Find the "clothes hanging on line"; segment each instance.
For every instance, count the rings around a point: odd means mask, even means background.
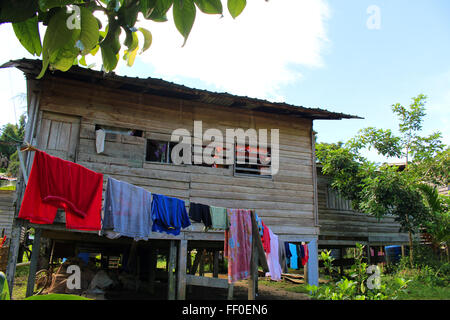
[[[228,282],[233,283],[239,280],[248,278],[250,274],[250,267],[252,248],[252,227],[251,214],[250,210],[240,209],[227,209],[229,225],[229,229],[225,231],[224,255],[228,260]]]
[[[153,194],[151,209],[152,223],[152,231],[163,232],[174,235],[179,235],[181,228],[186,228],[191,225],[191,223],[183,200],[158,194]]]
[[[212,228],[218,230],[224,230],[228,229],[229,225],[228,219],[227,216],[227,209],[225,208],[220,207],[210,206],[210,212],[211,218]]]
[[[35,150],[34,160],[18,217],[37,224],[52,224],[56,215],[58,208],[64,209],[66,213],[66,229],[72,229],[92,231],[97,231],[101,229],[101,217],[103,182],[103,175],[90,170],[78,164],[52,156],[42,151]]]
[[[263,233],[264,227],[263,228],[261,217],[260,219],[256,213],[255,214],[255,218],[258,226],[258,230],[261,238],[263,237]]]
[[[291,253],[290,264],[290,268],[294,269],[298,269],[298,260],[297,251],[297,247],[295,244],[289,243],[289,248]]]
[[[288,242],[284,242],[284,244],[286,255],[286,259],[290,259],[292,255],[290,249],[289,243]]]
[[[143,188],[109,177],[108,179],[105,197],[104,215],[102,223],[102,231],[111,230],[123,236],[131,237],[135,240],[147,240],[150,236],[152,227],[151,208],[151,193]],[[110,238],[114,236],[109,233]]]
[[[273,233],[270,229],[271,228],[264,227],[268,229],[268,231],[270,238],[270,245],[271,249],[269,253],[266,253],[266,258],[268,263],[269,271],[266,275],[266,276],[270,276],[272,280],[281,280],[281,275],[282,271],[279,260],[279,251],[278,244],[279,246],[278,236]]]
[[[288,273],[288,259],[286,253],[286,246],[284,240],[283,242],[279,236],[278,239],[278,249],[279,263],[281,267],[282,272],[287,273]]]
[[[96,130],[96,152],[99,154],[104,152],[104,148],[105,144],[106,132],[102,129],[98,129],[100,130]]]
[[[189,212],[189,216],[192,221],[198,222],[202,222],[205,226],[205,230],[211,227],[212,225],[210,209],[210,206],[198,203],[194,203],[192,202],[190,203]]]
[[[263,235],[261,239],[265,253],[270,253],[271,251],[271,239],[269,230],[262,220],[261,221],[263,228]]]
[[[309,257],[308,245],[307,244],[303,244],[302,246],[303,248],[303,252],[304,252],[302,257],[301,260],[302,265],[305,266],[305,265],[308,261]]]

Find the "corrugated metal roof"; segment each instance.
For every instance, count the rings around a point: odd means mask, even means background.
[[[209,104],[264,112],[277,114],[281,114],[312,119],[361,119],[360,117],[342,113],[333,112],[317,108],[308,108],[301,106],[297,106],[285,103],[271,102],[266,100],[234,95],[227,93],[221,93],[192,88],[182,85],[156,78],[142,78],[123,76],[119,76],[114,73],[107,73],[84,68],[77,66],[73,66],[68,72],[52,71],[48,71],[44,77],[58,77],[86,82],[91,82],[113,88],[168,97],[184,99]],[[11,67],[15,67],[21,70],[29,77],[34,77],[39,74],[42,64],[42,60],[23,59],[18,60],[13,60],[2,65],[1,68]]]

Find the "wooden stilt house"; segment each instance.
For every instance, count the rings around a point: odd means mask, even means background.
[[[147,189],[152,192],[183,199],[188,207],[191,202],[228,208],[252,208],[271,230],[283,240],[295,243],[304,242],[309,244],[308,281],[312,284],[318,284],[318,248],[319,226],[317,184],[314,150],[313,119],[326,119],[335,120],[356,118],[350,115],[226,94],[194,89],[157,79],[132,78],[74,67],[67,72],[49,72],[40,80],[35,79],[41,68],[41,61],[23,59],[7,63],[2,67],[16,67],[23,71],[27,79],[28,95],[28,118],[25,140],[37,148],[55,156],[75,162],[92,170]],[[279,171],[273,175],[262,172],[263,165],[244,165],[236,161],[228,165],[188,164],[177,165],[171,162],[170,150],[173,146],[171,135],[175,129],[183,128],[194,134],[194,121],[202,121],[202,131],[213,128],[223,131],[230,128],[279,130]],[[156,250],[168,255],[168,299],[186,299],[186,285],[231,288],[225,279],[200,277],[195,276],[198,261],[187,260],[187,253],[194,249],[201,253],[204,249],[214,252],[214,265],[217,265],[218,253],[224,247],[224,233],[219,231],[204,231],[202,224],[194,223],[177,236],[154,232],[151,238],[146,244],[150,258],[148,269],[150,286],[155,276]],[[93,232],[81,232],[65,229],[63,214],[57,216],[53,225],[30,225],[17,218],[18,208],[16,208],[8,269],[8,281],[13,282],[19,229],[27,225],[36,228],[33,250],[28,295],[32,292],[40,239],[47,238],[58,246],[73,247],[77,252],[101,248],[108,255],[116,255],[134,240],[121,238],[112,241]],[[23,155],[23,176],[18,184],[18,207],[25,188],[24,179],[30,171],[33,154],[29,152]],[[106,133],[103,152],[97,153],[95,132],[102,128]],[[249,298],[254,298],[257,276],[256,269],[250,279]]]

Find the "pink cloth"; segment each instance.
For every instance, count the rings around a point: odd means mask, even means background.
[[[230,225],[228,230],[225,231],[225,239],[224,250],[225,256],[228,260],[228,282],[233,283],[243,279],[247,279],[250,275],[250,267],[252,248],[252,227],[251,214],[250,210],[238,209],[227,209],[228,220]]]
[[[269,272],[266,273],[266,276],[270,276],[272,280],[281,280],[281,275],[282,271],[279,258],[279,253],[278,246],[279,244],[277,235],[273,234],[273,233],[268,227],[264,227],[267,228],[270,238],[270,253],[266,253],[266,257],[269,269]]]

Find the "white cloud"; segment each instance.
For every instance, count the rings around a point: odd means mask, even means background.
[[[309,0],[257,1],[248,1],[244,11],[237,19],[233,20],[224,5],[224,15],[221,19],[218,15],[206,15],[197,11],[196,21],[186,44],[182,49],[183,40],[174,25],[169,11],[167,23],[156,23],[149,21],[141,21],[142,26],[147,27],[153,33],[153,42],[151,48],[138,58],[154,67],[155,76],[174,81],[180,76],[200,80],[220,91],[225,91],[236,94],[273,100],[284,99],[276,92],[279,88],[300,78],[301,74],[294,70],[293,66],[319,67],[323,65],[321,54],[327,41],[325,22],[329,17],[329,9],[324,0]],[[127,71],[120,68],[118,73]]]

